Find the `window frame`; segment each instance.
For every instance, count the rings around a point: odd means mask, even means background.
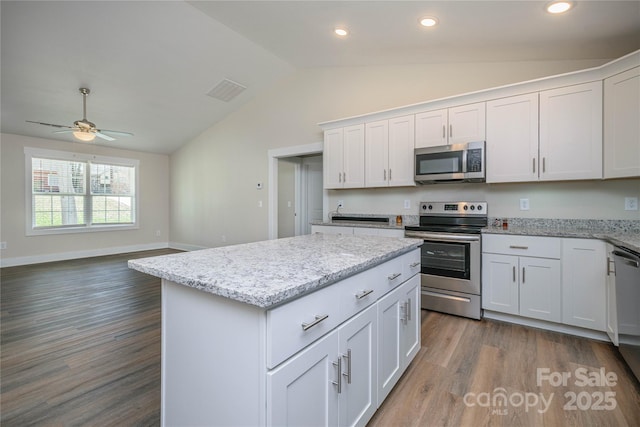
[[[140,228],[139,223],[140,212],[139,205],[139,177],[140,173],[139,169],[140,161],[135,159],[96,155],[91,154],[25,147],[24,151],[25,155],[25,230],[27,236],[49,235],[92,232],[115,231],[131,230]],[[74,225],[68,225],[34,228],[33,223],[33,177],[32,158],[45,158],[55,160],[83,162],[86,169],[85,186],[86,193],[80,196],[85,199],[85,216],[86,224]],[[91,193],[91,163],[107,164],[111,165],[133,167],[135,175],[134,183],[133,206],[134,222],[128,223],[92,224],[92,196],[98,196]]]

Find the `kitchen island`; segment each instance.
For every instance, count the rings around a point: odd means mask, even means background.
[[[366,424],[420,348],[419,281],[420,260],[418,247],[422,240],[368,236],[348,236],[316,234],[129,261],[129,267],[162,278],[162,425],[269,425],[320,424],[329,425]]]

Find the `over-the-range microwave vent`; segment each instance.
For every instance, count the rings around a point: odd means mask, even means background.
[[[227,102],[231,101],[233,99],[246,89],[246,87],[240,84],[229,79],[224,79],[212,89],[207,93],[207,95],[222,101]]]

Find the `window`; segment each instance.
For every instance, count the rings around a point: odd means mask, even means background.
[[[48,150],[25,148],[27,171],[27,210],[29,218],[27,222],[27,235],[105,230],[110,229],[137,228],[137,201],[136,194],[138,161],[132,159],[112,158]]]

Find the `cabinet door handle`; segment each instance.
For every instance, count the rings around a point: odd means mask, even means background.
[[[361,299],[374,292],[374,290],[372,289],[368,290],[365,290],[360,293],[361,294],[356,294],[355,297],[357,299]]]
[[[332,381],[332,385],[333,384],[337,386],[337,393],[340,394],[341,392],[342,362],[342,358],[338,356],[337,362],[332,362],[333,365],[337,367],[337,381]]]
[[[419,261],[415,262],[411,264],[410,265],[411,268],[413,268],[417,267],[421,265],[421,263],[422,262]]]
[[[342,173],[343,177],[343,183],[346,183],[346,172],[344,172]]]
[[[523,267],[522,270],[522,282],[524,285],[525,281],[525,267]]]
[[[412,302],[411,298],[409,298],[407,303],[407,316],[406,316],[408,321],[412,320],[412,309],[411,311]]]
[[[384,169],[383,174],[383,180],[386,181],[387,179],[386,169]]]
[[[547,158],[543,157],[543,163],[542,172],[545,173],[546,171],[546,159]]]
[[[509,247],[512,249],[518,249],[527,250],[528,248],[528,246],[511,245]]]
[[[343,182],[342,181],[341,175],[342,177],[342,175],[339,171],[339,183]]]
[[[442,127],[442,138],[445,139],[446,137],[446,125],[443,124]]]
[[[513,266],[513,281],[515,284],[516,280],[516,268],[517,267]]]
[[[392,171],[393,170],[389,169],[389,181],[393,180],[392,179]]]
[[[612,259],[608,256],[607,257],[607,269],[606,267],[607,272],[607,276],[611,275],[615,275],[615,264],[614,264]],[[611,265],[613,264],[614,265],[614,269],[611,269]]]
[[[395,273],[388,276],[388,280],[392,281],[393,280],[394,280],[402,275],[402,273]]]
[[[347,367],[347,372],[341,374],[347,378],[347,384],[351,384],[351,371],[352,373],[351,366],[351,359],[352,361],[351,354],[351,349],[347,349],[347,353],[346,355],[342,355],[342,357],[346,359]]]
[[[532,160],[533,172],[535,175],[536,171],[536,159],[534,158]]]
[[[451,138],[453,137],[452,124],[450,124],[449,127],[449,137]]]
[[[315,315],[315,320],[310,323],[302,323],[301,325],[303,330],[305,331],[317,325],[328,318],[330,316],[328,315]]]

